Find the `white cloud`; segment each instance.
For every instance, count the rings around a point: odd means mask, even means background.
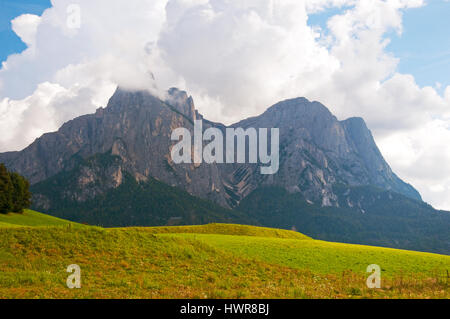
[[[24,15],[13,20],[13,29],[30,47],[21,54],[10,56],[0,71],[0,151],[22,148],[43,132],[55,130],[64,122],[78,115],[94,111],[96,107],[104,105],[116,84],[139,89],[153,87],[152,73],[156,76],[158,88],[164,90],[171,86],[178,86],[189,91],[194,96],[198,108],[209,119],[228,123],[263,111],[272,104],[282,99],[303,96],[323,102],[340,118],[355,116],[364,117],[380,143],[383,153],[398,174],[418,187],[425,199],[440,207],[449,208],[450,181],[444,177],[450,169],[450,155],[443,151],[450,142],[448,127],[450,103],[450,86],[441,97],[433,87],[418,87],[412,75],[397,73],[398,58],[387,52],[387,34],[392,31],[402,34],[403,10],[424,5],[423,0],[239,0],[132,0],[126,1],[53,0],[53,8],[46,10],[42,16]],[[308,14],[336,7],[344,10],[329,20],[327,30],[308,26]],[[77,2],[81,9],[81,29],[70,29],[67,24],[67,6]]]
[[[146,0],[114,1],[104,0],[92,1],[54,0],[53,7],[44,11],[39,24],[34,25],[35,29],[32,29],[32,24],[28,24],[27,40],[36,43],[34,55],[23,54],[10,56],[6,62],[6,68],[0,69],[0,75],[3,85],[0,89],[0,97],[9,97],[15,99],[20,99],[32,94],[38,84],[46,81],[55,82],[55,74],[70,65],[82,67],[86,64],[97,64],[104,59],[109,59],[109,64],[102,63],[106,70],[100,70],[95,65],[96,71],[104,71],[108,75],[101,78],[140,88],[148,86],[151,81],[149,59],[145,49],[149,42],[156,41],[160,30],[165,20],[165,0]],[[81,27],[77,29],[71,28],[67,22],[70,16],[66,9],[74,3],[80,6]],[[75,79],[66,84],[71,85],[77,84]],[[91,72],[92,77],[99,77],[95,72]],[[18,21],[26,20],[21,17]]]
[[[109,96],[115,91],[115,85],[105,85],[101,88],[97,87],[94,91],[87,87],[73,86],[68,90],[59,85],[46,82],[40,84],[34,93],[23,100],[17,101],[6,98],[0,102],[0,126],[2,129],[2,134],[0,134],[0,144],[3,150],[12,150],[25,147],[36,138],[47,132],[55,131],[66,121],[80,115],[92,112],[99,105],[105,105]]]
[[[35,44],[35,38],[38,26],[41,20],[40,16],[35,15],[31,14],[24,14],[17,17],[11,21],[13,31],[15,32],[28,47],[33,47]]]
[[[408,181],[415,186],[426,200],[440,207],[448,209],[450,206],[450,198],[448,195],[450,191],[450,154],[450,148],[447,146],[450,141],[450,128],[448,122],[436,119],[432,120],[421,127],[408,131],[399,131],[385,138],[379,139],[378,143],[383,154],[387,155],[392,165],[395,172],[402,177],[407,177]]]
[[[208,105],[199,105],[199,109],[214,120],[231,121],[239,117],[252,115],[282,98],[288,98],[306,91],[311,86],[315,86],[322,79],[339,67],[339,61],[330,55],[326,48],[319,45],[316,40],[318,35],[307,25],[307,13],[304,6],[298,4],[296,0],[278,1],[241,1],[239,6],[235,1],[211,1],[205,4],[194,4],[180,14],[179,6],[186,3],[182,1],[171,1],[172,5],[168,7],[168,24],[161,34],[158,44],[163,60],[177,74],[185,80],[188,91],[219,101],[223,106],[219,112],[210,110]],[[172,9],[176,14],[172,15]]]

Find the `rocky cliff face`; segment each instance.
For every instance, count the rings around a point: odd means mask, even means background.
[[[193,100],[185,92],[172,88],[164,101],[146,92],[130,92],[118,89],[110,100],[107,107],[98,109],[95,114],[82,116],[66,123],[57,132],[45,134],[21,152],[0,153],[0,161],[28,178],[32,184],[45,180],[60,172],[73,169],[79,162],[98,154],[109,154],[117,156],[120,160],[101,172],[87,167],[78,179],[80,193],[67,195],[82,201],[90,195],[82,191],[88,185],[95,182],[96,192],[102,193],[101,187],[106,189],[120,186],[124,171],[130,174],[138,181],[145,181],[151,177],[173,186],[177,186],[196,196],[211,200],[225,207],[234,207],[254,190],[261,186],[280,186],[292,193],[297,193],[309,202],[326,206],[340,206],[343,202],[334,188],[338,185],[359,186],[370,185],[400,193],[420,201],[420,195],[415,189],[398,178],[384,160],[363,120],[358,117],[339,122],[322,104],[301,98],[284,101],[273,106],[260,116],[247,119],[232,126],[246,128],[280,128],[280,167],[278,173],[273,175],[260,175],[258,164],[173,164],[169,151],[174,144],[170,139],[173,129],[184,127],[193,132],[194,119],[204,119],[195,109]],[[213,126],[225,131],[224,125],[203,120],[203,130]]]
[[[224,168],[228,173],[225,177],[231,177],[231,184],[240,186],[235,188],[237,197],[242,199],[259,186],[282,186],[290,192],[302,194],[306,200],[324,206],[339,206],[339,200],[333,188],[337,185],[359,186],[370,185],[400,193],[414,199],[421,200],[419,193],[410,185],[405,183],[396,176],[386,162],[378,149],[372,136],[363,119],[354,117],[344,121],[338,121],[325,106],[317,102],[311,102],[304,98],[298,98],[281,102],[271,107],[262,115],[239,122],[232,126],[245,128],[254,127],[280,128],[280,168],[277,174],[269,176],[259,175],[255,167],[247,164],[235,165],[232,170]]]

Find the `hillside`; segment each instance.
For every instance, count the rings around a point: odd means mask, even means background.
[[[136,229],[140,231],[144,231],[148,233],[159,234],[163,234],[167,233],[172,234],[177,234],[181,233],[188,234],[194,233],[195,234],[213,234],[224,235],[245,236],[288,239],[305,240],[310,240],[311,238],[298,232],[280,229],[263,227],[258,227],[245,225],[227,224],[210,224],[198,226],[173,226],[167,227],[127,228],[123,228],[123,230],[127,231]]]
[[[47,227],[0,227],[0,295],[4,298],[349,298],[449,298],[450,294],[445,270],[450,269],[450,257],[438,255],[363,246],[329,243],[310,239],[295,232],[236,225],[215,225],[187,227],[172,227],[103,229],[98,227],[51,226]],[[379,263],[382,268],[382,289],[368,289],[365,284],[367,276],[365,269],[371,263]],[[71,290],[66,288],[67,268],[71,263],[81,266],[82,288]]]
[[[412,274],[426,278],[439,271],[444,277],[446,269],[450,266],[450,257],[434,254],[397,250],[370,246],[336,243],[314,240],[304,240],[268,237],[249,237],[206,234],[178,234],[177,237],[189,239],[190,238],[206,243],[211,246],[231,252],[235,255],[248,258],[253,258],[270,263],[303,270],[308,269],[316,273],[329,274],[341,274],[346,271],[352,271],[358,274],[364,274],[368,265],[373,264],[381,265],[384,276],[392,278],[401,274]]]
[[[31,226],[60,226],[69,225],[75,223],[62,219],[58,218],[45,214],[40,213],[29,209],[25,209],[23,213],[0,214],[0,227],[8,227]]]
[[[335,192],[340,194],[343,202],[354,203],[354,209],[345,208],[344,204],[339,207],[324,207],[310,203],[296,194],[292,194],[279,187],[263,187],[256,190],[241,202],[238,209],[243,212],[247,213],[250,218],[255,218],[260,225],[288,229],[294,227],[299,231],[316,239],[331,241],[406,249],[411,250],[432,252],[450,255],[450,213],[435,210],[429,205],[394,192],[372,187],[336,187]]]

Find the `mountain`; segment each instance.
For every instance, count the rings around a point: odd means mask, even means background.
[[[23,174],[34,184],[47,179],[62,171],[73,169],[78,162],[94,155],[108,153],[120,157],[122,162],[115,174],[117,181],[104,187],[109,188],[120,185],[121,172],[126,171],[138,181],[146,181],[150,177],[183,189],[196,196],[211,200],[225,207],[234,207],[251,192],[262,185],[275,185],[283,187],[294,193],[301,193],[307,200],[327,206],[338,206],[339,199],[331,187],[338,183],[354,186],[372,185],[400,193],[420,201],[420,195],[415,189],[398,178],[384,160],[363,120],[356,117],[340,122],[322,104],[301,98],[284,101],[273,106],[260,116],[247,119],[230,127],[280,128],[280,169],[276,175],[262,175],[258,173],[259,164],[173,164],[170,154],[170,148],[174,143],[169,139],[174,128],[185,127],[192,131],[194,120],[203,118],[195,110],[192,98],[182,91],[175,89],[169,90],[166,102],[146,92],[129,92],[119,88],[111,98],[107,107],[98,109],[95,114],[82,116],[66,123],[57,132],[45,134],[21,152],[0,154],[0,161],[5,162],[8,167]],[[204,129],[215,127],[225,131],[225,125],[203,120]]]
[[[236,163],[232,164],[174,164],[170,152],[175,142],[171,142],[171,133],[175,128],[185,127],[193,134],[195,120],[202,120],[203,129],[216,128],[225,133],[227,126],[209,121],[196,111],[193,100],[186,92],[172,88],[163,99],[145,91],[133,92],[118,88],[105,108],[99,108],[94,114],[84,115],[66,123],[56,132],[45,134],[22,151],[0,154],[0,162],[28,178],[32,184],[33,208],[73,220],[109,226],[187,224],[220,221],[255,224],[288,228],[293,226],[307,234],[330,240],[376,244],[394,247],[442,251],[442,245],[450,245],[448,230],[450,225],[449,213],[437,211],[422,202],[420,195],[414,188],[396,176],[384,159],[363,119],[354,117],[340,122],[324,105],[301,98],[287,100],[276,104],[259,116],[233,124],[228,128],[279,128],[280,142],[279,171],[272,175],[260,174],[261,164]],[[328,213],[315,220],[326,220],[326,222],[306,223],[303,217],[318,211]],[[374,215],[378,224],[368,228],[360,223],[371,222]],[[430,231],[434,236],[433,242],[421,243]],[[331,232],[327,227],[340,216],[340,221]],[[281,197],[278,192],[270,193],[267,188],[284,192]],[[287,198],[292,199],[290,207],[285,206]],[[417,230],[422,226],[426,228],[425,233]],[[399,240],[399,231],[406,240]],[[271,205],[259,205],[271,200]],[[440,217],[428,219],[429,214]]]
[[[227,223],[231,222],[243,224],[259,224],[256,220],[238,211],[225,208],[213,202],[193,196],[181,189],[170,186],[149,176],[145,181],[138,181],[126,171],[121,170],[123,162],[119,156],[108,154],[99,154],[79,162],[74,169],[61,172],[46,180],[33,185],[30,189],[34,195],[34,207],[41,207],[43,211],[51,212],[54,216],[92,225],[98,225],[108,227],[119,226],[180,225],[204,224],[214,222]]]
[[[345,121],[338,121],[325,106],[317,102],[309,102],[305,97],[281,102],[271,107],[262,115],[239,122],[232,126],[245,128],[254,127],[270,128],[274,127],[280,129],[280,168],[277,174],[270,176],[257,174],[255,165],[235,165],[232,169],[228,169],[227,177],[232,176],[231,180],[233,188],[237,190],[236,195],[239,199],[245,198],[251,192],[261,186],[280,186],[292,193],[299,193],[307,200],[315,204],[338,207],[342,204],[333,189],[333,185],[342,184],[353,186],[360,186],[371,185],[400,193],[413,199],[421,200],[419,193],[410,185],[404,182],[395,175],[379,151],[372,136],[363,119],[359,118],[351,118]]]

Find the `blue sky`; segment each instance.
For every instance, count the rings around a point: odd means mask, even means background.
[[[417,83],[421,86],[435,86],[438,81],[443,87],[438,91],[442,93],[446,86],[450,84],[450,1],[440,0],[428,0],[426,6],[415,9],[409,9],[404,12],[403,25],[403,33],[399,36],[394,32],[387,35],[391,40],[387,50],[395,55],[400,61],[398,69],[399,73],[412,74],[415,78]],[[345,9],[331,9],[309,17],[309,25],[319,25],[324,31],[326,28],[326,23],[329,18]]]
[[[440,82],[444,88],[450,84],[450,2],[442,0],[429,0],[427,6],[417,9],[412,9],[405,12],[404,19],[404,29],[403,34],[399,37],[394,35],[388,49],[394,53],[400,60],[399,71],[403,73],[409,73],[414,75],[418,84],[422,86],[435,84],[435,82]]]
[[[27,13],[41,15],[45,9],[51,6],[50,0],[0,0],[0,62],[5,61],[8,55],[21,52],[26,48],[25,44],[15,34],[12,30],[10,21],[19,15]]]

